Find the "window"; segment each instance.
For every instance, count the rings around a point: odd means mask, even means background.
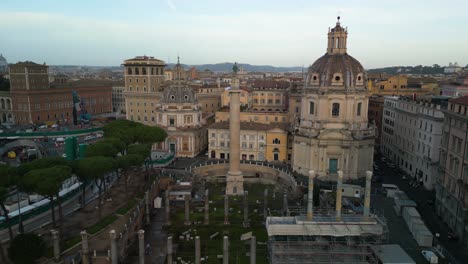
[[[357,116],[361,116],[361,113],[362,103],[358,103],[357,108]]]
[[[275,144],[280,144],[280,140],[277,138],[275,138],[272,143]]]
[[[310,102],[309,105],[309,114],[313,115],[314,114],[314,110],[315,106],[314,102]]]
[[[333,117],[337,117],[339,116],[340,108],[340,104],[338,103],[333,103],[332,106],[332,115]]]
[[[128,68],[127,73],[128,75],[132,75],[132,69],[130,68]]]

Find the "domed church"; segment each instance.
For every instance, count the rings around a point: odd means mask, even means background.
[[[174,78],[170,85],[165,88],[162,96],[156,107],[157,121],[157,125],[165,129],[168,135],[165,141],[157,145],[155,150],[159,150],[173,154],[177,157],[194,157],[207,147],[207,116],[203,116],[202,109],[196,97],[195,91],[188,85],[185,79],[185,72],[178,59],[178,62],[173,70]]]
[[[354,179],[365,176],[367,170],[372,171],[374,144],[374,126],[368,123],[368,102],[369,94],[367,88],[366,72],[360,62],[347,53],[347,43],[348,29],[342,27],[339,16],[335,27],[329,30],[327,52],[309,67],[302,92],[300,116],[294,126],[293,136],[294,136],[292,163],[293,169],[302,174],[308,175],[308,170],[314,170],[322,180],[336,180],[338,170],[343,171],[345,179]]]

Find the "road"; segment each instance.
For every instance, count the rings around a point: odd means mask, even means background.
[[[448,257],[451,261],[455,260],[459,263],[467,263],[463,259],[468,259],[468,253],[464,247],[459,243],[452,241],[447,238],[447,233],[450,231],[448,227],[436,213],[434,206],[430,204],[426,201],[435,199],[435,192],[426,190],[422,187],[416,188],[409,186],[409,180],[403,180],[402,177],[404,173],[390,168],[380,159],[375,158],[375,162],[379,168],[378,172],[382,175],[383,183],[394,184],[396,185],[407,194],[407,196],[418,204],[417,210],[420,214],[422,219],[433,234],[440,233],[440,238],[434,244],[438,243],[449,252]]]

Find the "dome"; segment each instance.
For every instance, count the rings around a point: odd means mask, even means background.
[[[165,89],[163,93],[163,97],[161,99],[161,103],[173,103],[178,104],[193,103],[197,103],[194,90],[186,85],[171,85]]]
[[[328,36],[328,40],[327,53],[318,59],[309,67],[305,85],[307,87],[315,87],[320,88],[324,87],[329,88],[365,88],[366,82],[365,78],[366,78],[365,70],[358,60],[347,54],[347,37],[348,33],[347,28],[344,28],[340,25],[339,16],[335,28],[329,29]]]
[[[361,63],[351,56],[346,53],[342,54],[331,54],[327,53],[318,59],[309,67],[307,79],[308,85],[324,87],[325,86],[343,86],[347,88],[358,86],[363,86],[365,83],[365,71]]]

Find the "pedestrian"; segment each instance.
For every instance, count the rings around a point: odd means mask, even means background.
[[[146,253],[145,251],[146,255],[151,255],[151,248],[149,242],[146,246],[146,251],[145,249]]]

